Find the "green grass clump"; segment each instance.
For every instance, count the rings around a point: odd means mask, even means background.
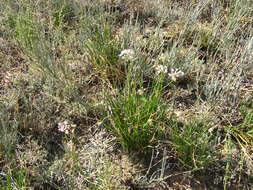
[[[70,26],[75,23],[76,19],[77,19],[77,15],[78,11],[75,6],[75,5],[72,1],[58,0],[52,3],[53,5],[54,11],[52,15],[54,19],[54,27],[63,27]]]
[[[172,145],[175,149],[176,153],[181,161],[185,164],[186,167],[197,169],[202,169],[206,165],[215,160],[214,151],[212,147],[212,135],[208,132],[208,128],[207,127],[202,125],[197,122],[192,122],[181,127],[177,126],[178,125],[173,126],[170,133],[171,143]]]
[[[0,180],[2,176],[5,179],[1,181],[0,184],[1,189],[6,190],[10,190],[17,189],[24,190],[28,189],[28,186],[26,178],[26,174],[24,170],[23,169],[17,170],[19,169],[13,169],[15,170],[11,171],[7,174],[1,173]]]
[[[141,92],[144,91],[140,89],[138,90],[134,84],[132,88],[125,90],[124,94],[120,94],[113,98],[109,100],[110,119],[112,123],[113,127],[109,127],[117,136],[122,145],[127,148],[137,150],[142,150],[148,146],[152,144],[152,142],[156,137],[160,127],[164,126],[165,116],[165,106],[162,102],[162,87],[160,82],[157,82],[150,90],[150,92]]]
[[[123,66],[119,63],[118,59],[119,57],[118,56],[120,52],[120,45],[113,35],[111,27],[107,24],[100,24],[102,25],[97,25],[93,26],[93,30],[94,30],[92,35],[88,40],[83,43],[85,43],[85,47],[87,51],[89,60],[95,70],[95,73],[101,75],[102,79],[107,80],[108,80],[112,83],[122,82],[123,79],[125,75],[123,68]]]

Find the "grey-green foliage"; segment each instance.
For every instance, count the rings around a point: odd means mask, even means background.
[[[47,94],[55,99],[55,100],[63,102],[72,100],[76,98],[78,93],[73,78],[74,75],[66,61],[66,57],[58,55],[61,53],[60,47],[65,43],[71,40],[65,38],[70,31],[64,28],[65,24],[59,25],[64,21],[54,21],[55,17],[61,19],[63,12],[56,16],[51,12],[45,9],[52,6],[55,12],[58,8],[60,12],[63,7],[49,4],[48,7],[38,7],[37,9],[30,4],[26,3],[27,4],[18,4],[21,8],[16,14],[14,10],[10,16],[13,22],[13,29],[15,33],[15,38],[27,59],[29,62],[29,70],[43,78],[45,89],[49,89]],[[59,22],[56,25],[55,22]]]

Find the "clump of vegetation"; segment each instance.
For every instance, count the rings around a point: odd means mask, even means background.
[[[109,100],[109,112],[113,126],[109,127],[115,134],[119,136],[119,139],[122,145],[128,148],[137,150],[141,150],[145,148],[152,143],[152,142],[156,137],[159,130],[158,126],[163,127],[166,117],[165,116],[165,105],[161,102],[162,88],[159,80],[151,89],[150,92],[145,92],[145,90],[140,88],[138,90],[136,85],[132,85],[132,87],[128,87],[127,86],[128,90],[117,95]]]
[[[253,9],[250,1],[230,0],[223,1],[195,0],[189,1],[159,0],[141,1],[125,0],[88,0],[84,1],[66,0],[47,1],[43,0],[30,1],[26,0],[14,1],[0,1],[0,189],[146,189],[253,189],[253,167],[252,163],[253,137],[253,112],[252,21]]]
[[[119,62],[119,51],[120,45],[113,35],[112,30],[109,25],[103,24],[95,26],[94,27],[92,36],[86,41],[84,46],[87,50],[89,62],[94,66],[94,73],[101,75],[101,78],[109,80],[112,84],[114,83],[121,82],[123,79],[125,75],[123,68],[123,67]]]
[[[175,149],[178,155],[180,160],[188,167],[196,169],[199,169],[203,167],[216,159],[214,154],[214,150],[212,150],[212,145],[213,143],[212,136],[208,131],[207,127],[197,123],[196,121],[192,123],[187,124],[181,128],[178,126],[173,126],[170,135],[171,133],[171,140],[172,146],[176,148]]]

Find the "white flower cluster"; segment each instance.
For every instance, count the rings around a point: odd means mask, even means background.
[[[70,132],[73,133],[76,126],[75,124],[70,124],[66,119],[65,121],[58,123],[58,131],[62,132],[66,134],[70,134]]]
[[[173,81],[176,81],[181,78],[185,76],[185,73],[184,72],[177,69],[171,69],[170,73],[168,73],[169,78]]]
[[[167,74],[168,70],[167,66],[159,64],[156,64],[152,67],[154,67],[156,74],[156,75],[160,75],[162,73]]]
[[[135,54],[134,50],[130,49],[125,49],[124,51],[123,49],[119,55],[120,58],[125,61],[130,61],[134,59],[135,58]]]
[[[161,74],[161,73],[166,74],[166,75],[170,80],[175,81],[176,81],[181,78],[185,76],[185,73],[182,71],[178,69],[171,69],[169,73],[168,70],[169,70],[167,66],[159,64],[156,64],[152,67],[155,69],[155,73],[157,76]]]

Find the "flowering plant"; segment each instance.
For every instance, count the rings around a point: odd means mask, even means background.
[[[173,81],[176,81],[181,78],[185,76],[185,73],[183,71],[176,69],[171,69],[170,73],[168,73],[169,78]]]
[[[120,58],[125,61],[130,61],[134,59],[135,58],[135,54],[134,50],[130,49],[125,49],[124,51],[123,49],[119,55]]]
[[[74,132],[74,128],[77,126],[74,124],[70,124],[66,119],[65,121],[58,123],[58,131],[59,131],[68,135],[69,134]]]

